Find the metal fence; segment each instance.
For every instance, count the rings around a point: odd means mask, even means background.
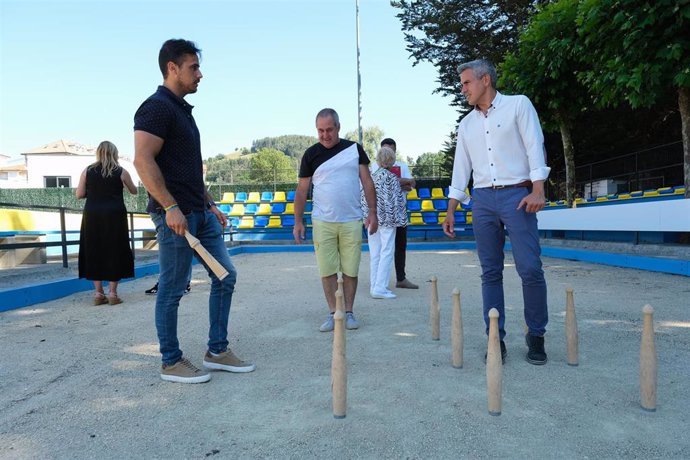
[[[591,163],[576,167],[575,173],[576,181],[576,194],[584,198],[588,197],[592,183],[604,180],[612,181],[615,186],[614,193],[627,193],[640,190],[654,189],[670,186],[682,185],[684,181],[682,140],[675,142]],[[565,170],[552,173],[547,189],[547,197],[552,200],[565,199]]]

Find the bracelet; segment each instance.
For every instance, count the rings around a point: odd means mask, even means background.
[[[175,203],[169,206],[163,208],[167,212],[179,206],[177,205],[179,204]]]

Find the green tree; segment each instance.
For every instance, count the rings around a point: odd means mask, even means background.
[[[253,141],[251,151],[256,152],[264,148],[268,148],[278,150],[293,158],[300,159],[306,149],[318,141],[317,137],[301,135],[281,135],[283,136],[271,137],[267,137]]]
[[[375,159],[380,146],[380,142],[384,137],[384,131],[377,126],[371,126],[369,127],[363,128],[363,147],[365,151],[370,159]],[[346,133],[344,138],[352,141],[359,142],[357,129]]]
[[[205,162],[207,168],[206,179],[208,183],[225,184],[241,183],[249,181],[249,159],[251,155],[245,155],[235,158],[225,155],[220,154],[215,157],[209,158]]]
[[[566,175],[565,189],[568,203],[573,203],[576,182],[575,171],[575,147],[573,141],[573,127],[576,119],[588,104],[589,97],[587,91],[578,81],[576,72],[582,68],[581,57],[584,53],[577,30],[576,23],[578,0],[560,0],[555,3],[546,6],[530,20],[529,25],[521,35],[518,49],[508,54],[501,67],[499,85],[504,86],[511,92],[527,95],[539,110],[540,121],[545,130],[560,130],[562,140]]]
[[[648,107],[662,98],[671,87],[677,94],[681,123],[684,157],[684,182],[686,190],[686,197],[690,199],[690,32],[690,0],[658,0],[654,2],[641,2],[637,0],[582,0],[579,7],[578,18],[579,31],[589,51],[588,55],[593,68],[581,74],[582,81],[590,88],[595,102],[602,106],[614,105],[624,100],[634,107]]]
[[[259,183],[282,182],[287,182],[296,181],[297,176],[296,167],[296,160],[288,156],[282,152],[274,149],[262,148],[250,158],[250,178],[254,181]]]
[[[423,62],[430,62],[437,68],[439,75],[437,92],[453,97],[453,105],[463,106],[466,112],[466,106],[460,92],[459,77],[456,68],[459,63],[479,58],[489,59],[496,64],[500,64],[507,52],[514,50],[518,42],[518,35],[534,12],[537,5],[545,2],[530,0],[506,0],[477,2],[472,0],[402,0],[390,2],[392,6],[400,10],[396,16],[400,19],[407,44],[406,48],[414,60],[413,65]]]
[[[443,152],[428,152],[420,155],[417,159],[413,166],[413,175],[416,179],[448,177],[449,175],[444,166],[445,156]]]

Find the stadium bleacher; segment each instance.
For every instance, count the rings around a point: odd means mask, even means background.
[[[291,238],[291,229],[294,225],[294,190],[273,192],[263,191],[224,192],[218,208],[227,215],[237,232],[253,232],[260,231],[289,232]],[[472,222],[472,202],[467,205],[460,203],[455,211],[448,209],[448,187],[443,188],[439,187],[414,189],[407,193],[407,209],[410,228],[439,229],[447,212],[454,212],[456,226],[466,226],[469,230]],[[579,198],[575,200],[574,205],[580,207],[598,206],[619,203],[629,203],[654,200],[683,198],[685,191],[683,185],[656,189],[638,190],[627,193],[613,194],[599,197]],[[566,208],[568,204],[563,199],[554,201],[547,201],[545,210]],[[304,220],[306,226],[311,226],[312,201],[308,200],[305,205]]]

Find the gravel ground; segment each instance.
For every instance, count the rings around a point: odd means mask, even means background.
[[[347,418],[333,419],[330,388],[331,334],[317,332],[327,313],[313,253],[242,254],[232,258],[240,272],[231,314],[231,347],[238,355],[257,364],[257,370],[249,374],[214,373],[210,384],[186,385],[162,382],[158,376],[159,358],[153,318],[153,299],[143,293],[155,280],[155,276],[121,284],[122,306],[92,307],[90,292],[0,314],[0,459],[181,458],[690,458],[689,422],[690,390],[690,278],[545,258],[551,317],[546,340],[549,363],[542,367],[525,363],[521,289],[510,254],[506,256],[507,360],[504,367],[502,416],[490,416],[487,411],[484,326],[482,321],[478,262],[474,251],[408,251],[408,277],[422,286],[419,290],[397,290],[397,300],[374,300],[368,297],[368,253],[363,254],[355,311],[363,327],[347,333],[348,381]],[[182,350],[199,366],[206,347],[208,281],[202,267],[194,266],[192,292],[184,297],[180,308],[179,334]],[[656,346],[659,359],[657,412],[645,412],[639,406],[639,351],[643,304],[655,307]],[[567,366],[564,326],[565,287],[574,287],[580,339],[580,366]],[[451,291],[461,289],[465,344],[463,369],[450,366]],[[441,306],[441,341],[432,341],[428,315],[431,276],[437,276]]]

